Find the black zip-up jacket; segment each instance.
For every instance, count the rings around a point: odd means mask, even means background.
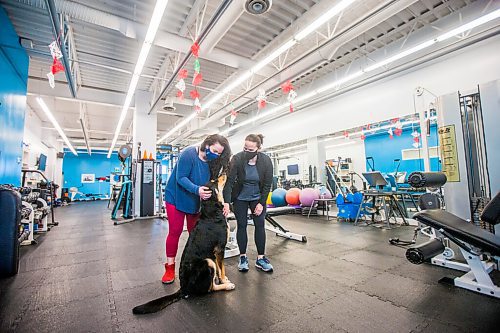
[[[249,162],[245,158],[244,152],[239,152],[233,156],[230,165],[230,172],[223,191],[224,201],[227,203],[232,203],[239,195],[242,189],[246,174],[245,171],[245,164]],[[273,179],[273,165],[270,157],[263,153],[259,152],[257,156],[256,166],[259,177],[259,187],[261,196],[259,201],[264,207],[266,204],[267,198],[271,188]]]

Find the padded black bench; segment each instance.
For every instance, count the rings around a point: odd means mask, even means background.
[[[489,275],[492,269],[498,269],[495,263],[491,261],[487,263],[481,257],[486,255],[500,259],[500,237],[476,226],[452,214],[440,209],[426,210],[419,212],[414,215],[414,219],[425,225],[433,228],[439,231],[442,235],[458,245],[471,270],[464,275],[453,280],[454,285],[477,292],[500,298],[500,288],[493,283]],[[484,209],[480,220],[496,225],[500,222],[500,191],[488,204]]]

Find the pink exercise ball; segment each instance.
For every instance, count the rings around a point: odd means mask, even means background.
[[[320,197],[319,195],[319,191],[311,188],[305,188],[301,190],[300,195],[300,201],[303,207],[304,206],[312,206],[314,199],[318,199]]]

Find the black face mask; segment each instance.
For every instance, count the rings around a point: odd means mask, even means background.
[[[244,151],[245,158],[248,160],[250,160],[255,157],[258,153],[257,151],[254,152]]]

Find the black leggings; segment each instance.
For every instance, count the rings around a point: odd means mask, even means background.
[[[258,200],[252,201],[247,201],[235,200],[233,204],[233,208],[237,223],[237,234],[236,236],[239,248],[240,254],[246,254],[248,240],[247,237],[248,211],[249,207],[253,213],[256,206],[259,202]],[[265,246],[266,238],[265,227],[266,205],[264,205],[262,213],[258,216],[252,215],[255,227],[254,238],[257,249],[258,255],[265,255]]]

